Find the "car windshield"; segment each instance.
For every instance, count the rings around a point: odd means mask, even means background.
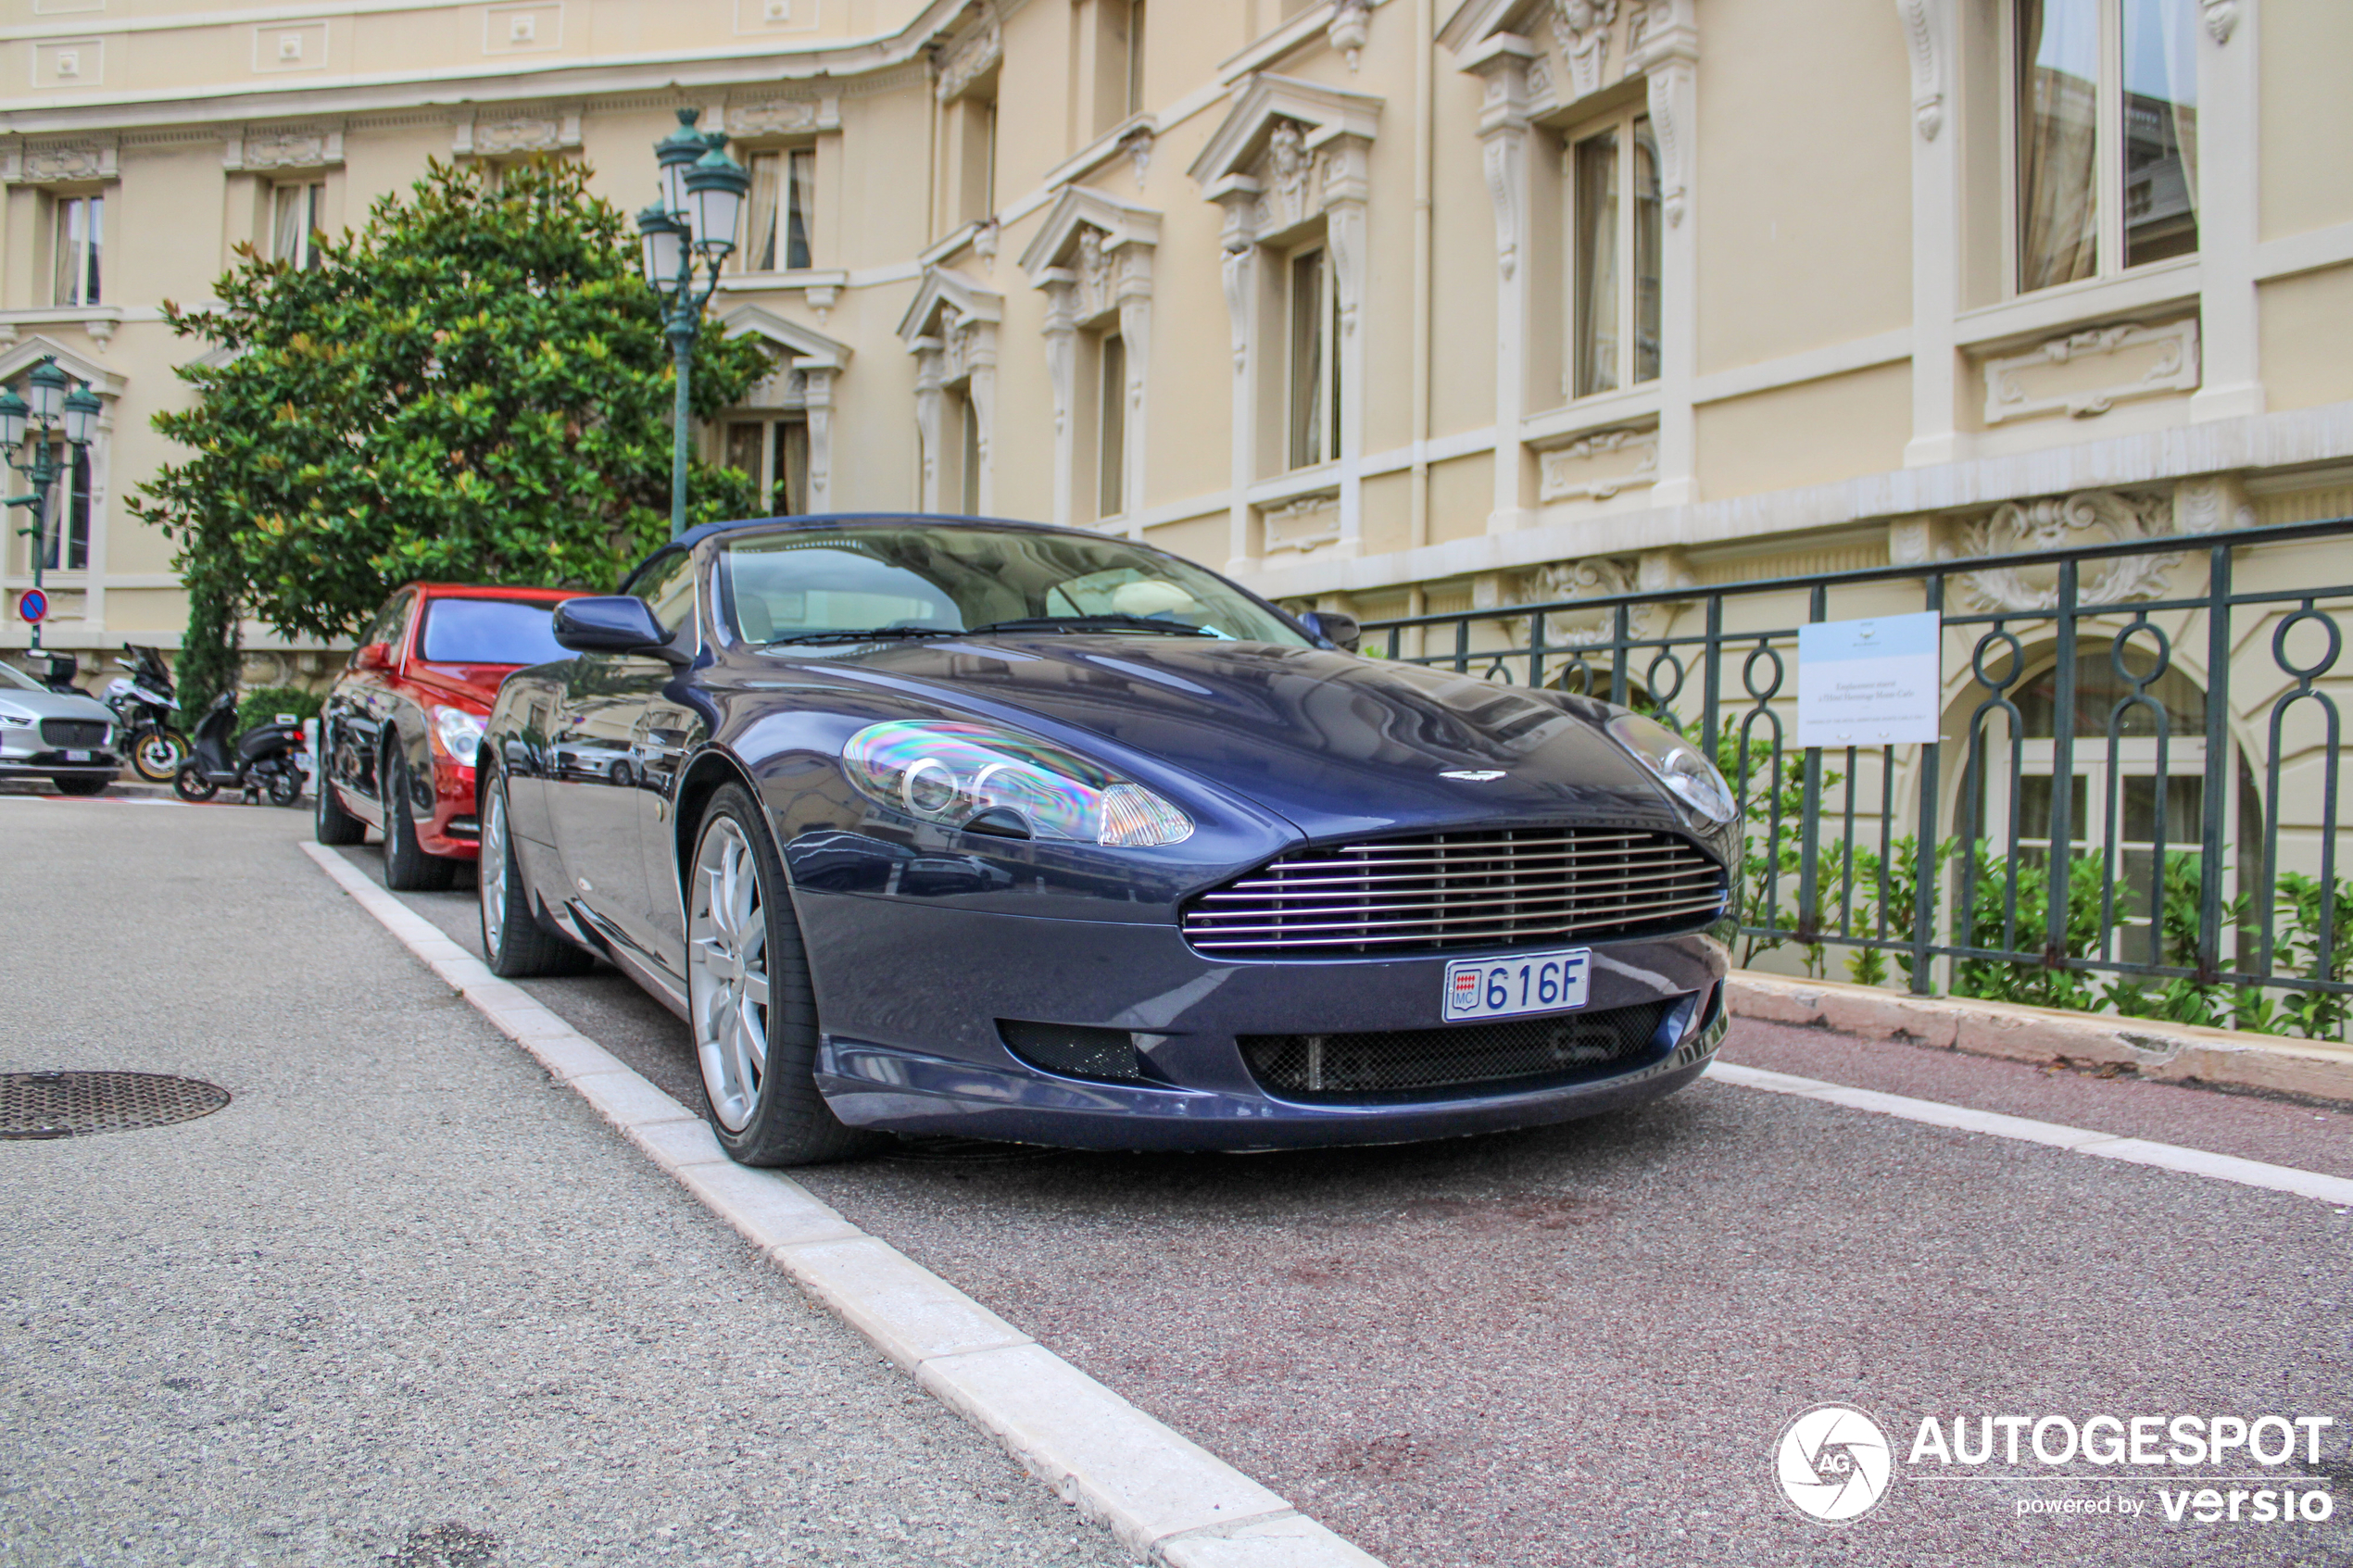
[[[39,692],[47,689],[4,661],[0,661],[0,686]]]
[[[760,533],[726,542],[721,559],[722,611],[735,635],[756,644],[817,643],[992,633],[1101,633],[1239,639],[1304,646],[1305,636],[1226,580],[1188,562],[1116,538],[912,521]]]
[[[545,601],[516,601],[466,597],[435,598],[429,603],[420,642],[421,656],[425,661],[461,664],[532,665],[568,659],[573,656],[556,643],[552,631],[552,604]]]

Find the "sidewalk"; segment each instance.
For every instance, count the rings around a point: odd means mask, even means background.
[[[109,1068],[186,1073],[227,1087],[233,1103],[204,1120],[143,1132],[0,1146],[0,1282],[7,1418],[0,1426],[0,1562],[403,1564],[1122,1564],[1129,1560],[799,1293],[408,957],[292,847],[309,824],[297,811],[120,811],[104,804],[0,801],[0,972],[9,977],[0,1068]]]

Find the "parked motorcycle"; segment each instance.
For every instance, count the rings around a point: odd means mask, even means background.
[[[124,657],[116,663],[130,675],[110,681],[102,698],[117,717],[123,746],[138,776],[157,784],[173,780],[191,754],[191,742],[174,722],[179,709],[170,674],[157,648],[125,644]]]
[[[254,803],[264,791],[272,804],[290,807],[300,801],[304,782],[304,740],[299,723],[270,722],[257,725],[232,739],[237,720],[234,693],[223,693],[197,723],[193,738],[193,756],[173,774],[173,788],[182,798],[194,802],[208,801],[224,786],[242,790],[247,803]]]

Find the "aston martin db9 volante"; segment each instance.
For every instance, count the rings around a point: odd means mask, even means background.
[[[688,1022],[720,1141],[746,1164],[790,1164],[852,1154],[881,1133],[945,1134],[1091,1148],[1244,1149],[1416,1139],[1561,1121],[1665,1096],[1700,1073],[1721,1037],[1735,803],[1710,761],[1665,724],[1585,697],[1356,656],[1347,617],[1286,614],[1199,566],[1120,538],[1052,527],[928,517],[824,517],[709,525],[654,554],[610,597],[569,599],[554,610],[555,641],[576,656],[506,680],[479,757],[482,929],[493,969],[519,976],[608,958]]]

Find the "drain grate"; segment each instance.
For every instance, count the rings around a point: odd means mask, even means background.
[[[48,1072],[0,1073],[0,1140],[46,1139],[155,1127],[204,1117],[229,1104],[228,1091],[204,1082],[167,1075],[124,1072]]]

